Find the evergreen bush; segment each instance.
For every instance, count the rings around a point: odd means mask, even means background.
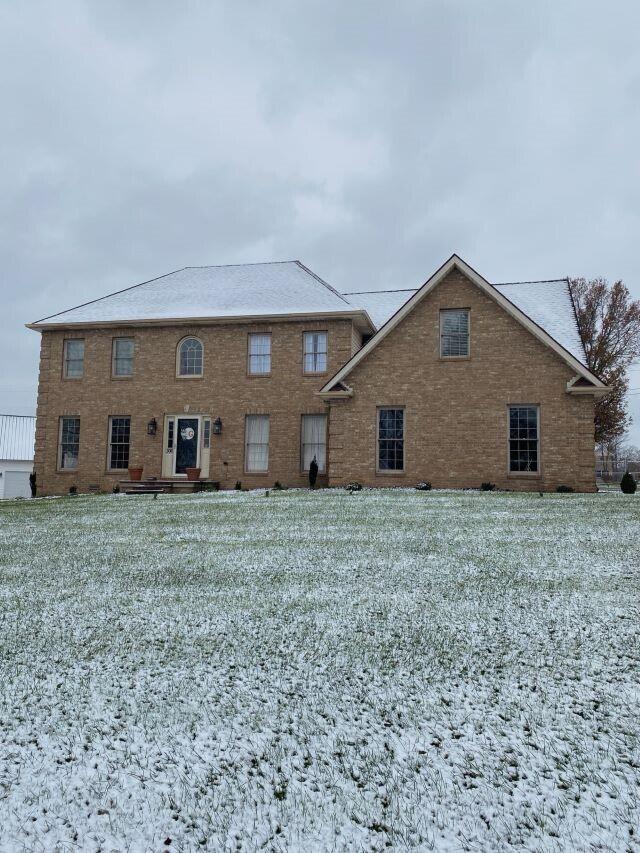
[[[626,494],[634,494],[637,489],[637,483],[632,474],[628,470],[623,476],[621,480],[620,487],[622,492]]]

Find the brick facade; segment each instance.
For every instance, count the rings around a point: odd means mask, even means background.
[[[347,377],[354,397],[326,404],[316,393],[362,343],[351,319],[176,326],[147,326],[85,329],[81,331],[47,330],[42,331],[35,462],[40,494],[64,494],[73,485],[80,491],[95,489],[108,491],[127,474],[107,471],[108,416],[131,416],[130,463],[144,466],[144,476],[162,477],[165,415],[202,415],[222,419],[222,434],[211,437],[209,478],[230,489],[239,480],[248,487],[272,486],[276,480],[294,487],[308,484],[300,463],[300,431],[302,414],[329,413],[328,474],[319,478],[319,485],[340,485],[353,480],[372,486],[413,485],[428,478],[435,487],[476,487],[488,480],[502,488],[548,490],[564,483],[580,491],[594,491],[593,434],[593,396],[570,396],[565,388],[576,372],[457,270],[452,271]],[[508,474],[507,405],[536,403],[540,408],[540,475]],[[401,473],[377,473],[377,406],[397,406],[405,409],[405,470]],[[470,358],[448,362],[439,358],[439,310],[458,307],[470,308]],[[269,471],[263,475],[244,472],[245,415],[270,414]],[[76,471],[57,471],[59,418],[64,415],[81,418],[79,462]],[[200,378],[176,378],[176,346],[188,334],[196,335],[204,345],[204,375]],[[247,376],[247,334],[266,331],[272,334],[272,368],[269,377]],[[303,332],[328,331],[328,369],[325,375],[303,375]],[[111,378],[112,338],[123,336],[135,338],[134,376],[128,378]],[[84,375],[80,380],[62,377],[64,339],[79,336],[85,339]],[[152,417],[159,423],[156,436],[148,436],[145,428]]]
[[[434,487],[477,488],[485,481],[513,490],[553,490],[562,483],[580,491],[595,491],[593,396],[571,396],[566,391],[566,385],[576,372],[456,269],[439,284],[353,370],[345,380],[354,392],[351,398],[332,402],[330,418],[330,485],[340,485],[353,480],[369,486],[413,485],[428,479]],[[508,474],[508,405],[533,404],[540,406],[540,438],[541,474]],[[405,409],[405,472],[376,472],[377,407],[396,407]],[[439,311],[452,308],[470,308],[470,358],[459,360],[441,360],[439,345]]]

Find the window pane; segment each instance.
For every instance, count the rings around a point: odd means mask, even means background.
[[[441,357],[454,357],[467,356],[469,353],[469,312],[465,309],[451,310],[441,311]]]
[[[304,334],[304,373],[314,373],[325,372],[327,368],[327,332],[310,332]]]
[[[80,418],[62,417],[60,424],[59,457],[59,465],[61,469],[68,470],[73,470],[77,468],[79,452]]]
[[[112,469],[128,469],[129,461],[130,435],[130,417],[112,417],[110,423],[110,433],[109,466]]]
[[[378,470],[402,470],[404,466],[404,409],[379,409],[378,414]]]
[[[129,376],[133,374],[133,365],[134,343],[133,339],[119,338],[114,340],[113,349],[113,374],[116,376]]]
[[[326,431],[327,419],[326,415],[321,414],[319,415],[306,415],[302,417],[301,453],[302,463],[302,470],[308,471],[311,462],[315,456],[319,472],[324,472],[326,467]]]
[[[180,344],[179,375],[184,376],[202,375],[203,355],[203,350],[201,342],[194,338],[187,338]]]
[[[271,365],[271,335],[267,334],[249,334],[249,374],[266,374],[270,373]]]
[[[513,472],[538,472],[539,442],[538,429],[538,406],[516,406],[509,409],[509,469]]]
[[[66,340],[64,346],[64,376],[74,378],[83,376],[84,356],[84,340]]]
[[[247,472],[260,472],[268,470],[269,432],[269,415],[251,415],[246,417],[245,438],[245,466]]]

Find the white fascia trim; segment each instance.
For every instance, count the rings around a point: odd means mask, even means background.
[[[341,381],[412,311],[414,307],[450,273],[454,268],[458,269],[538,339],[554,351],[579,374],[594,384],[593,393],[598,388],[607,390],[604,384],[553,338],[519,309],[463,260],[454,254],[420,288],[339,371],[320,389],[320,393],[325,393],[337,382]]]

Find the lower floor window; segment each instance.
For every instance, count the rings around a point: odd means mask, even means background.
[[[245,425],[245,471],[250,472],[264,472],[268,471],[269,451],[269,415],[247,415]]]
[[[510,406],[509,411],[509,472],[537,472],[539,468],[539,406]]]
[[[379,408],[378,413],[378,471],[402,471],[404,467],[404,408]]]
[[[130,417],[120,416],[110,418],[109,441],[109,469],[114,470],[128,469],[129,464],[130,436]]]
[[[301,459],[303,471],[308,471],[312,460],[315,459],[319,472],[324,472],[326,468],[326,435],[327,417],[323,414],[317,415],[303,415],[301,433]]]
[[[59,436],[58,463],[60,470],[75,470],[78,464],[80,429],[80,418],[76,417],[62,417],[60,419]]]

